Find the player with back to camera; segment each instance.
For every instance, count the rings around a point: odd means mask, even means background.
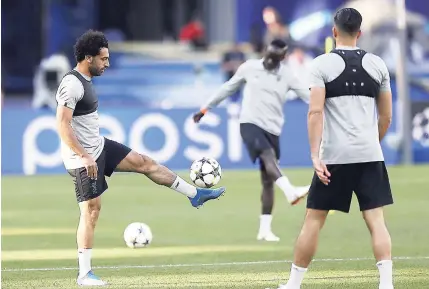
[[[307,201],[307,211],[301,232],[296,242],[291,274],[287,284],[279,287],[285,289],[299,289],[306,271],[316,251],[320,232],[330,209],[349,213],[353,191],[355,192],[364,219],[371,235],[373,251],[380,276],[379,289],[393,289],[392,275],[391,238],[385,224],[383,207],[394,203],[380,142],[387,132],[392,116],[392,98],[389,73],[382,59],[357,47],[357,41],[361,33],[360,29],[362,17],[356,9],[344,8],[335,13],[333,32],[337,47],[329,53],[319,56],[313,61],[311,73],[311,94],[308,117],[308,126],[311,155],[315,171]]]
[[[102,286],[107,284],[92,273],[91,265],[91,253],[93,244],[94,230],[98,219],[101,206],[101,195],[108,187],[105,176],[110,177],[114,171],[141,173],[157,184],[168,187],[188,197],[193,207],[199,207],[209,200],[219,198],[224,192],[225,188],[211,189],[205,189],[197,188],[189,184],[167,168],[159,164],[147,156],[139,154],[126,146],[101,136],[99,130],[98,99],[93,89],[92,82],[93,77],[102,75],[109,66],[109,60],[108,41],[101,32],[89,30],[78,39],[74,47],[77,66],[65,75],[60,84],[56,97],[58,103],[57,110],[57,124],[61,141],[63,162],[68,172],[73,178],[77,200],[80,210],[80,218],[77,233],[77,237],[79,268],[77,283],[84,286]]]
[[[242,107],[239,118],[241,135],[253,162],[259,158],[261,179],[263,188],[261,197],[262,205],[262,214],[260,218],[260,226],[257,240],[279,241],[278,237],[273,234],[271,227],[274,198],[274,183],[283,191],[289,203],[295,206],[308,192],[309,186],[303,187],[296,187],[291,184],[287,176],[283,175],[278,165],[280,157],[280,143],[279,139],[284,123],[283,105],[286,100],[286,95],[289,90],[294,90],[302,99],[308,103],[309,93],[308,87],[304,87],[300,82],[283,62],[287,49],[286,43],[281,40],[274,40],[267,46],[263,59],[250,59],[240,65],[233,77],[222,85],[220,89],[199,112],[194,115],[194,121],[199,122],[206,112],[216,106],[244,85]]]

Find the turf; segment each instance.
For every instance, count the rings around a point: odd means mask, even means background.
[[[278,284],[287,280],[293,252],[293,246],[305,213],[305,204],[290,208],[281,192],[276,191],[276,205],[274,211],[273,230],[282,238],[278,244],[256,242],[260,211],[259,196],[260,186],[257,171],[224,171],[221,185],[227,186],[227,193],[221,200],[208,202],[204,207],[198,210],[191,207],[189,201],[181,195],[153,184],[142,176],[123,174],[116,175],[109,180],[110,190],[103,195],[103,206],[96,234],[93,265],[96,273],[110,283],[109,288],[276,288]],[[67,176],[39,176],[35,177],[2,177],[2,288],[75,288],[76,266],[75,231],[78,214],[71,179]],[[386,209],[387,220],[394,246],[393,253],[398,259],[394,262],[395,288],[429,288],[429,235],[427,203],[429,199],[429,166],[416,166],[412,167],[388,167],[396,204]],[[302,288],[378,288],[378,272],[372,259],[369,236],[354,199],[350,215],[336,213],[330,216],[321,236],[321,240],[315,261],[311,266]],[[122,235],[125,225],[135,221],[146,222],[154,232],[154,241],[147,249],[128,249],[123,242]],[[305,185],[311,178],[311,170],[285,170],[294,184]]]

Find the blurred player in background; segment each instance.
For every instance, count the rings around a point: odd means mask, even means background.
[[[308,127],[312,161],[315,171],[307,202],[307,212],[302,230],[296,243],[294,261],[288,283],[280,288],[289,289],[299,289],[306,271],[316,251],[320,231],[324,224],[330,209],[349,213],[353,191],[355,192],[364,219],[371,235],[373,251],[380,274],[379,289],[393,289],[391,251],[391,238],[385,224],[383,207],[393,203],[389,179],[380,144],[388,129],[392,118],[392,98],[389,73],[383,60],[374,54],[367,53],[357,47],[357,40],[361,33],[362,16],[356,9],[345,8],[338,11],[335,16],[333,32],[337,46],[332,52],[318,57],[314,60],[311,72],[311,95],[308,118]]]
[[[91,265],[91,249],[93,245],[94,232],[101,207],[101,196],[108,187],[105,176],[110,177],[114,171],[142,173],[157,184],[168,187],[188,197],[193,207],[199,207],[207,201],[218,198],[226,190],[222,188],[213,190],[196,188],[186,182],[167,168],[157,163],[147,156],[139,154],[124,145],[108,139],[101,136],[99,130],[98,98],[94,91],[91,78],[102,75],[109,66],[109,60],[108,41],[102,33],[89,30],[78,39],[75,45],[75,57],[78,63],[76,67],[65,75],[60,84],[56,97],[58,103],[57,112],[57,123],[59,134],[61,138],[62,156],[66,169],[73,179],[75,186],[76,197],[80,210],[80,219],[77,231],[79,270],[77,281],[78,285],[87,286],[102,286],[107,284],[92,273]]]
[[[240,130],[242,138],[254,163],[259,158],[262,184],[263,188],[261,200],[262,204],[262,214],[260,218],[260,228],[256,239],[270,241],[279,241],[278,237],[273,234],[271,227],[274,198],[274,182],[283,191],[289,203],[294,205],[308,193],[309,186],[303,187],[296,187],[291,184],[287,176],[283,175],[278,165],[280,157],[280,147],[279,138],[284,123],[283,106],[286,99],[286,95],[289,90],[293,90],[308,103],[310,93],[307,87],[301,86],[299,81],[283,63],[287,49],[286,43],[281,40],[273,40],[267,48],[263,58],[248,60],[240,66],[232,78],[222,85],[220,89],[199,112],[194,115],[194,121],[199,122],[206,112],[216,106],[244,85],[242,105],[240,116]]]

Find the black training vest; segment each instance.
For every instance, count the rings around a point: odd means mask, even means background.
[[[380,89],[380,84],[370,76],[362,66],[362,60],[366,52],[362,50],[347,50],[335,49],[330,52],[340,55],[345,63],[345,69],[337,78],[330,82],[325,83],[326,93],[326,98],[331,98],[341,96],[348,96],[352,95],[365,96],[373,98],[378,97]]]
[[[89,114],[95,112],[98,108],[98,97],[97,97],[91,82],[84,78],[79,72],[75,70],[71,70],[71,71],[64,75],[64,77],[68,75],[73,75],[77,77],[83,85],[84,89],[84,94],[81,100],[77,102],[74,112],[73,111],[73,116],[80,116]]]

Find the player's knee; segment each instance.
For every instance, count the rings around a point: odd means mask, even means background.
[[[276,164],[276,155],[273,149],[269,149],[264,151],[263,151],[260,156],[261,160],[263,161],[265,165],[273,163],[274,164]]]
[[[265,168],[267,174],[270,178],[271,179],[276,179],[280,177],[281,173],[278,167],[278,164],[276,156],[274,150],[270,149],[263,152],[260,156],[260,158]]]
[[[99,215],[100,213],[100,209],[102,208],[98,207],[90,211],[90,216],[92,224],[95,225],[98,220]]]
[[[263,165],[261,165],[260,170],[261,177],[261,181],[263,188],[263,193],[266,194],[273,194],[274,192],[274,182],[266,170],[266,167]]]
[[[263,191],[269,193],[274,193],[274,183],[271,179],[265,178],[263,178],[262,181]]]
[[[329,211],[327,211],[308,209],[306,213],[305,221],[305,225],[308,226],[315,227],[313,228],[321,229],[323,226],[325,222],[328,212]]]
[[[140,155],[140,160],[138,164],[137,165],[136,169],[139,173],[146,174],[150,174],[158,170],[159,166],[159,164],[154,160],[144,155]]]
[[[133,150],[127,158],[127,166],[128,164],[127,170],[143,174],[149,174],[154,171],[158,168],[158,164],[152,159],[146,155],[140,154],[134,151]]]
[[[376,230],[380,229],[384,230],[386,228],[385,223],[384,217],[383,210],[382,208],[374,208],[376,209],[367,210],[362,212],[363,217],[368,228],[370,232],[374,232]]]
[[[95,226],[99,216],[101,208],[101,204],[99,198],[95,198],[97,199],[94,199],[83,202],[80,203],[81,219],[83,219],[85,222],[90,223],[94,226]]]

